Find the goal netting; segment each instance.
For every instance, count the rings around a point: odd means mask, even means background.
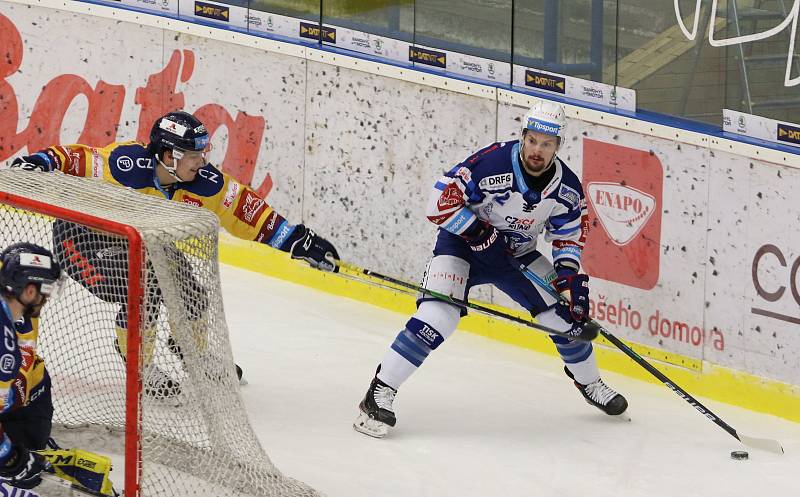
[[[78,429],[102,427],[109,440],[100,441],[104,447],[124,447],[124,487],[126,496],[315,496],[319,494],[303,483],[282,475],[266,455],[249,423],[240,393],[223,310],[218,263],[218,218],[203,208],[149,196],[95,179],[78,178],[62,174],[0,170],[0,248],[22,240],[50,248],[69,276],[61,298],[47,305],[40,319],[38,349],[53,380],[54,423]],[[88,436],[84,449],[102,451]]]

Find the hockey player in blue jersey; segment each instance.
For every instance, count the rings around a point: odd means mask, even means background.
[[[581,256],[588,228],[585,198],[580,180],[556,154],[564,139],[566,120],[562,105],[539,99],[525,116],[519,141],[491,144],[457,165],[436,182],[427,209],[428,219],[439,226],[437,240],[421,285],[427,290],[465,300],[472,286],[491,283],[529,311],[543,325],[577,335],[588,317],[589,303],[588,276],[579,273]],[[424,294],[417,300],[417,310],[397,336],[384,356],[364,398],[359,405],[360,413],[354,424],[356,431],[382,438],[396,422],[392,403],[399,388],[422,364],[429,354],[454,332],[464,309]],[[550,335],[565,365],[564,369],[588,403],[611,415],[621,415],[627,408],[627,399],[602,382],[591,343]],[[525,277],[518,267],[523,264],[550,283],[568,299],[560,304]],[[545,241],[552,243],[552,263],[536,250],[538,236],[543,233]]]
[[[53,410],[50,389],[50,381],[43,359],[37,355],[38,317],[46,302],[55,298],[64,284],[60,267],[50,251],[40,246],[28,243],[15,243],[0,253],[0,327],[4,337],[0,345],[0,481],[21,488],[32,488],[41,481],[40,473],[50,466],[42,456],[33,451],[45,448],[51,431]]]

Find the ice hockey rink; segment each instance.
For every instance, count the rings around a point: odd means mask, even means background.
[[[783,456],[749,449],[749,461],[731,460],[730,452],[744,447],[661,384],[646,383],[608,372],[603,379],[629,399],[631,423],[613,419],[587,405],[562,371],[561,360],[460,331],[450,338],[400,390],[394,404],[399,425],[385,439],[374,439],[353,431],[352,424],[375,367],[408,316],[225,265],[221,266],[225,310],[236,360],[244,369],[248,384],[241,389],[252,425],[273,462],[287,475],[304,481],[330,497],[444,497],[527,496],[550,497],[693,497],[800,496],[800,480],[794,472],[800,467],[800,424],[701,398],[704,404],[744,435],[780,440],[786,452]]]

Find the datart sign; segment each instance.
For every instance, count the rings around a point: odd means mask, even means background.
[[[515,65],[513,69],[513,85],[564,96],[584,102],[632,111],[636,110],[636,95],[634,90],[556,73],[533,68]]]

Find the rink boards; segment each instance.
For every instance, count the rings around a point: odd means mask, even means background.
[[[442,172],[485,144],[515,137],[531,95],[350,57],[314,48],[100,6],[46,0],[30,6],[23,2],[0,2],[0,40],[10,48],[0,93],[15,104],[6,108],[0,131],[0,161],[59,142],[101,145],[114,140],[147,139],[150,121],[177,106],[197,113],[213,134],[212,162],[267,196],[269,203],[293,222],[304,222],[333,241],[346,261],[410,281],[418,281],[429,254],[436,228],[423,216],[429,188]],[[568,137],[559,154],[583,179],[592,222],[583,264],[591,279],[593,315],[619,337],[642,346],[645,356],[665,362],[676,381],[692,392],[798,420],[800,372],[795,366],[800,347],[800,235],[796,229],[800,216],[791,196],[800,186],[797,155],[593,109],[568,105]],[[406,312],[413,308],[408,297],[387,296],[339,277],[304,272],[281,258],[279,263],[259,264],[257,269],[362,298]],[[552,353],[548,340],[527,330],[465,320],[466,329]],[[603,348],[601,366],[638,376],[643,373],[619,353]],[[225,243],[222,256],[239,265],[262,247]],[[507,307],[512,302],[488,288],[473,296]],[[111,46],[126,46],[124,55]]]

